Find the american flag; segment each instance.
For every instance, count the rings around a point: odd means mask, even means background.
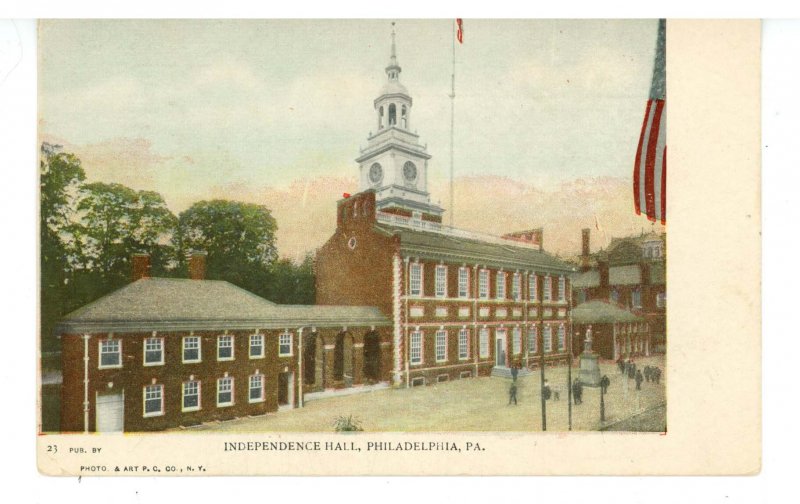
[[[644,212],[651,221],[660,221],[662,225],[666,223],[666,115],[666,49],[665,45],[666,33],[666,20],[660,19],[658,25],[658,31],[653,76],[643,124],[637,149],[633,177],[633,186],[635,210],[638,215]]]

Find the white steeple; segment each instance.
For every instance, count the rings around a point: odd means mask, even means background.
[[[373,103],[377,118],[377,132],[368,136],[368,144],[356,160],[360,166],[360,190],[372,189],[376,191],[377,209],[392,207],[402,209],[405,213],[420,212],[440,218],[443,210],[430,202],[430,196],[427,190],[427,177],[428,161],[431,157],[426,151],[426,146],[419,143],[419,136],[410,130],[410,114],[413,101],[407,89],[398,79],[402,70],[397,60],[395,23],[392,23],[390,63],[385,69],[387,80]]]

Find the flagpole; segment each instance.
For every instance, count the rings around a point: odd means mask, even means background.
[[[449,96],[451,99],[451,120],[450,143],[450,210],[449,221],[451,228],[454,224],[454,151],[454,106],[455,90],[454,86],[455,78],[455,55],[456,21],[453,19],[452,31],[453,31],[451,39],[452,45],[452,62],[451,85],[451,92]]]

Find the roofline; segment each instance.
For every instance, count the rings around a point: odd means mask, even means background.
[[[127,320],[123,321],[107,320],[64,322],[57,324],[54,330],[55,334],[110,332],[136,333],[156,331],[174,332],[181,331],[251,330],[260,329],[268,330],[289,328],[296,329],[314,326],[319,327],[337,327],[341,326],[356,327],[374,326],[379,327],[391,326],[392,322],[385,318],[352,318],[343,319],[322,318],[318,319],[250,319],[234,320],[226,319],[204,320],[200,319],[188,320]]]
[[[444,256],[458,257],[463,258],[467,257],[476,262],[489,265],[503,265],[510,266],[514,268],[534,268],[541,271],[544,270],[555,271],[572,274],[577,272],[573,267],[565,266],[546,265],[530,261],[516,261],[489,256],[480,256],[459,251],[444,251],[437,249],[415,246],[404,245],[401,240],[400,250],[402,254],[411,255],[428,256],[435,259]],[[545,255],[555,261],[561,261],[542,251],[530,251],[526,251]]]

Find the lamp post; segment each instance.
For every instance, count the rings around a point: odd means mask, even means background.
[[[601,423],[606,421],[605,420],[605,407],[604,400],[605,390],[604,381],[601,381],[600,407],[600,415]]]

